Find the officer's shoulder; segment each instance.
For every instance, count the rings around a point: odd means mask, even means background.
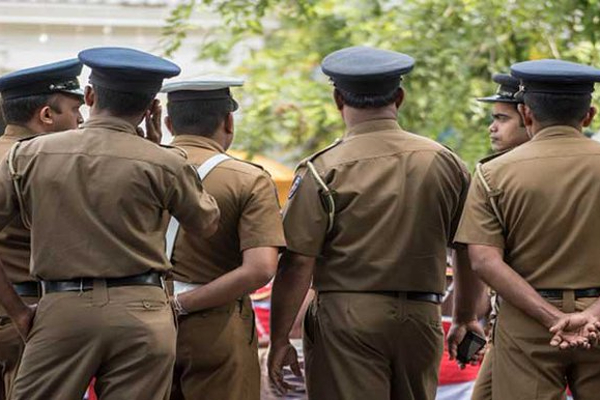
[[[170,152],[170,153],[178,155],[182,157],[187,160],[188,158],[188,154],[186,150],[180,147],[168,144],[159,144],[160,147]]]
[[[267,170],[260,164],[255,162],[227,154],[230,160],[227,160],[220,165],[223,168],[229,169],[241,173],[253,176],[266,175],[270,177],[271,176]]]
[[[510,149],[505,150],[501,151],[485,156],[477,162],[482,165],[494,160],[504,155],[510,151]]]
[[[297,170],[301,168],[306,166],[308,162],[314,163],[316,161],[323,158],[324,155],[336,148],[343,143],[343,139],[339,138],[332,143],[328,146],[322,149],[303,159],[298,165],[296,169]]]

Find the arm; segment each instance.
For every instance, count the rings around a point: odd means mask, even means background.
[[[0,303],[5,309],[7,313],[13,321],[17,330],[23,339],[25,339],[29,332],[33,321],[34,312],[34,308],[28,307],[16,293],[5,272],[2,264],[0,261]]]
[[[175,217],[185,231],[191,234],[203,237],[209,237],[215,233],[218,228],[220,213],[216,200],[204,190],[196,171],[191,165],[183,164],[179,173],[173,177],[174,181],[172,189],[168,196],[167,206],[166,207],[170,214]]]
[[[273,385],[282,393],[288,389],[288,385],[284,382],[282,369],[286,365],[290,365],[293,371],[297,376],[301,375],[295,350],[289,341],[289,335],[298,312],[310,287],[315,265],[315,258],[287,251],[281,257],[273,288],[271,312],[271,345],[268,358],[268,370],[270,379]]]
[[[502,249],[491,246],[479,245],[469,245],[469,252],[472,262],[472,266],[476,273],[487,283],[496,290],[501,297],[549,329],[553,329],[556,334],[550,344],[564,348],[579,346],[589,348],[589,339],[595,339],[595,333],[589,335],[596,330],[597,320],[579,320],[571,327],[568,322],[573,316],[582,317],[593,317],[593,313],[600,307],[599,301],[590,307],[588,314],[577,313],[573,314],[565,314],[542,298],[528,283],[507,264],[503,260]]]
[[[453,264],[454,276],[454,298],[453,323],[447,337],[448,343],[448,347],[451,360],[456,358],[458,344],[462,341],[467,331],[472,331],[484,337],[484,332],[478,321],[477,310],[483,299],[487,299],[483,282],[479,279],[472,269],[466,246],[462,245],[458,245],[455,251],[455,255]]]
[[[243,252],[243,261],[241,266],[205,285],[192,291],[181,294],[177,298],[184,310],[188,312],[193,312],[205,309],[224,305],[233,301],[238,298],[250,293],[268,283],[276,272],[277,264],[278,249],[274,247],[259,247],[248,249]]]

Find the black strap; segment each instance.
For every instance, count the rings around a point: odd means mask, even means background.
[[[137,286],[152,286],[163,287],[163,281],[160,273],[153,271],[151,271],[143,274],[118,278],[105,278],[107,288],[108,287]],[[58,281],[42,281],[42,286],[45,294],[56,292],[79,291],[88,291],[93,289],[94,278],[81,278],[77,279]]]

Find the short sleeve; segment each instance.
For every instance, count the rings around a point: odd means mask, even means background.
[[[270,178],[263,173],[257,177],[249,191],[242,211],[238,225],[238,229],[240,241],[240,248],[242,251],[250,248],[263,247],[284,247],[285,245],[281,214],[277,198],[276,187]]]
[[[215,199],[204,190],[196,171],[191,165],[185,165],[179,174],[174,177],[173,186],[168,197],[167,204],[167,209],[171,215],[175,217],[184,229],[189,232],[194,232],[204,236],[207,230],[218,223],[220,213]]]
[[[315,257],[320,255],[327,231],[328,217],[321,200],[318,186],[315,179],[306,168],[300,168],[297,173],[292,184],[286,205],[283,215],[283,222],[286,241],[287,249],[306,256]]]
[[[19,208],[17,199],[15,193],[13,183],[8,165],[8,153],[0,162],[0,231],[13,220],[19,213]]]
[[[479,179],[476,176],[471,183],[462,215],[454,240],[455,243],[487,245],[501,248],[505,248],[505,240],[501,223],[492,208],[484,187]]]

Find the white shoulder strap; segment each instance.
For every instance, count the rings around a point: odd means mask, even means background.
[[[231,157],[224,153],[220,153],[211,157],[202,164],[196,168],[197,174],[202,182],[214,168],[223,162],[231,158]],[[166,247],[165,251],[168,259],[171,260],[172,255],[179,228],[179,222],[173,217],[171,217],[169,223],[166,235]]]

